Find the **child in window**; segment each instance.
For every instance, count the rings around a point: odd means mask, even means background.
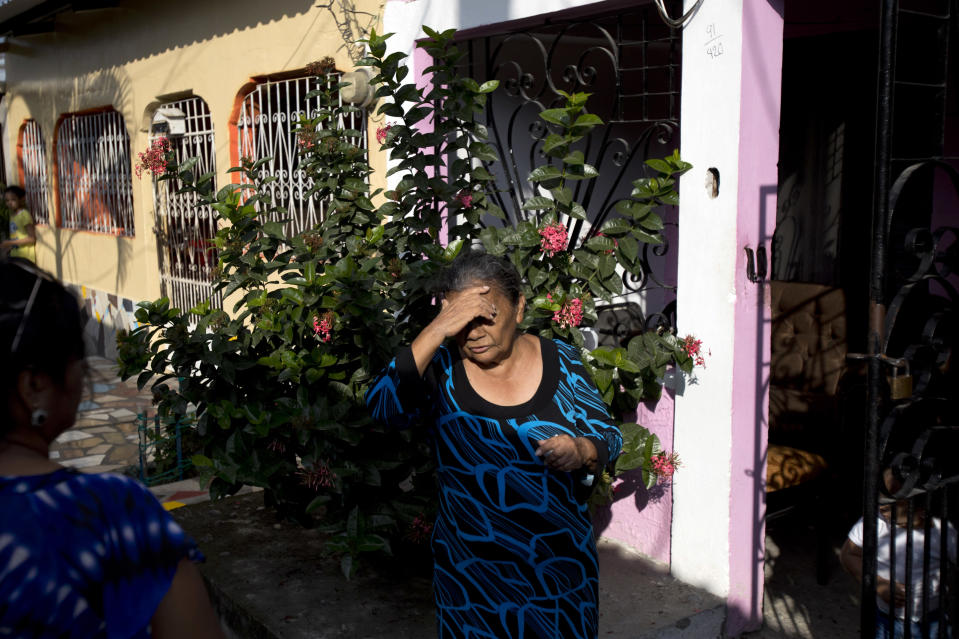
[[[911,636],[917,639],[939,638],[939,624],[943,619],[939,604],[940,568],[943,557],[941,519],[931,517],[930,538],[929,610],[923,620],[923,569],[925,538],[926,512],[919,499],[914,501],[911,526],[913,543],[911,574],[906,576],[906,565],[909,522],[908,517],[908,499],[898,499],[895,504],[880,505],[877,523],[877,583],[876,590],[877,622],[876,639],[898,639],[904,636],[904,624],[907,589],[904,581],[907,577],[910,584],[909,593],[911,600]],[[861,517],[850,531],[841,552],[840,559],[844,568],[861,583],[863,566],[863,521]],[[883,480],[889,494],[896,494],[903,485],[890,467],[883,472]],[[957,548],[957,531],[948,521],[948,560],[955,564]],[[893,511],[896,515],[895,530],[895,584],[890,582],[890,553],[892,538],[891,522]],[[890,625],[890,604],[895,609],[894,622]],[[923,621],[929,624],[927,634],[922,633]],[[951,628],[947,627],[944,636],[952,638]]]
[[[13,185],[6,188],[4,195],[6,205],[10,211],[9,224],[9,239],[0,243],[0,255],[9,252],[9,256],[24,258],[36,263],[35,245],[36,241],[36,232],[34,219],[26,207],[24,188]]]

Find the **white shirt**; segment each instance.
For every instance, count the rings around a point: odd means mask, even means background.
[[[912,601],[911,618],[918,623],[922,614],[923,565],[924,557],[924,525],[914,526],[912,533],[913,545],[911,578],[910,576]],[[930,533],[930,570],[929,581],[931,588],[929,604],[929,612],[937,609],[939,605],[940,568],[942,559],[941,546],[941,521],[937,518],[932,518]],[[877,519],[877,576],[887,580],[890,576],[890,550],[891,536],[889,523],[880,515]],[[906,557],[908,530],[903,526],[897,526],[895,541],[895,565],[896,581],[905,584]],[[861,517],[850,531],[848,537],[856,546],[863,547],[863,521]],[[950,524],[948,528],[948,537],[949,559],[956,563],[957,539],[956,529]],[[877,595],[877,606],[888,615],[889,606]],[[905,608],[896,608],[896,616],[900,619],[904,618]]]

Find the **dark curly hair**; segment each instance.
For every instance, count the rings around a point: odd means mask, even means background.
[[[9,404],[21,371],[32,369],[46,373],[59,382],[64,381],[67,369],[71,362],[84,357],[84,346],[81,311],[77,298],[46,272],[39,269],[31,262],[17,258],[0,260],[0,320],[0,380],[4,395],[0,418],[0,435],[11,426]]]
[[[26,194],[25,190],[21,187],[17,185],[10,185],[5,188],[4,194],[9,193],[13,193],[17,197],[21,199],[25,198]]]
[[[513,264],[505,257],[497,257],[484,252],[472,250],[463,250],[439,275],[434,285],[434,293],[441,296],[451,292],[462,290],[477,282],[494,286],[516,307],[522,294],[522,278]]]

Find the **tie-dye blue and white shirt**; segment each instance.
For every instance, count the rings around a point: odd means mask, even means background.
[[[17,477],[0,477],[0,637],[78,639],[138,639],[150,636],[149,625],[156,608],[169,589],[179,561],[184,558],[201,559],[195,545],[147,489],[133,479],[115,474],[81,474],[67,468],[47,474]]]
[[[458,352],[441,346],[421,379],[410,348],[403,349],[372,384],[365,398],[374,418],[401,427],[423,418],[430,423],[439,487],[439,510],[433,534],[434,592],[440,638],[519,639],[544,638],[595,639],[598,625],[598,560],[586,500],[589,490],[585,470],[569,473],[550,470],[535,453],[539,440],[560,434],[589,438],[596,445],[600,466],[620,454],[622,437],[573,346],[557,341],[540,340],[544,371],[539,388],[529,401],[517,406],[502,406],[486,401],[470,385]]]

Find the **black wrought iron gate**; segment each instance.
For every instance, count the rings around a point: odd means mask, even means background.
[[[558,107],[563,103],[562,93],[591,93],[586,110],[601,117],[606,125],[595,129],[579,148],[601,177],[578,183],[573,198],[585,207],[589,221],[563,220],[570,228],[569,247],[576,247],[594,235],[609,216],[615,216],[614,204],[630,195],[631,181],[650,172],[644,160],[668,155],[679,146],[678,127],[680,104],[681,30],[670,28],[661,20],[653,3],[625,6],[621,3],[601,3],[577,14],[560,13],[497,34],[462,38],[464,74],[482,80],[498,79],[502,87],[491,96],[485,114],[490,143],[497,149],[501,162],[486,166],[496,180],[491,195],[509,219],[503,224],[515,224],[517,219],[531,214],[519,206],[534,193],[526,178],[532,169],[546,160],[541,147],[549,131],[538,115],[544,109]],[[675,247],[678,237],[678,216],[674,210],[665,219],[664,244],[642,246],[642,277],[623,276],[625,298],[601,312],[597,327],[600,343],[615,344],[631,332],[675,326]],[[672,13],[681,13],[681,3],[668,0]]]
[[[948,141],[945,131],[958,126],[959,58],[956,54],[959,0],[882,0],[875,184],[868,365],[867,421],[864,456],[862,637],[875,637],[877,629],[890,629],[895,637],[944,637],[955,636],[959,582],[956,566],[956,526],[959,521],[959,366],[955,354],[959,324],[959,139]]]

